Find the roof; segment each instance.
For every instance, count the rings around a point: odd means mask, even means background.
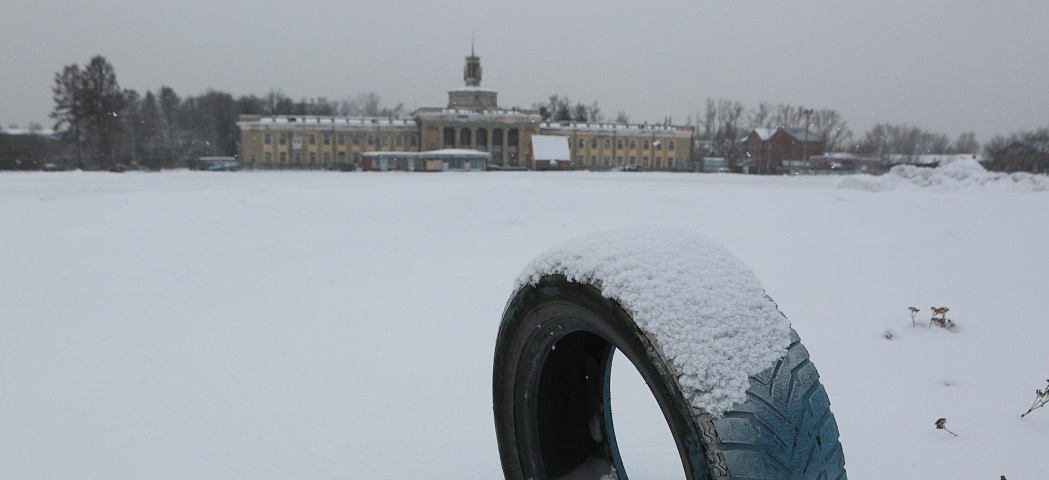
[[[56,131],[52,129],[36,128],[29,129],[23,128],[4,128],[0,127],[0,133],[7,135],[27,136],[32,135],[45,137],[58,138],[62,135],[63,131]]]
[[[511,108],[483,108],[479,109],[467,108],[421,107],[412,113],[412,117],[422,117],[431,118],[436,117],[475,118],[500,118],[513,117],[516,119],[530,120],[538,122],[541,118],[538,110]]]
[[[301,115],[283,115],[251,116],[243,115],[237,124],[278,124],[285,125],[289,124],[302,125],[329,125],[336,124],[347,125],[392,125],[415,126],[414,120],[407,118],[367,117],[325,116]]]
[[[774,133],[775,133],[776,129],[764,128],[756,128],[752,130],[752,133],[756,133],[761,141],[765,141],[769,140]]]
[[[761,142],[769,141],[774,134],[781,130],[785,132],[792,137],[799,141],[819,142],[823,142],[823,137],[818,133],[808,130],[808,134],[806,137],[806,128],[755,128],[745,136],[737,141],[743,143],[747,142],[751,134],[757,134]]]
[[[823,136],[805,128],[780,128],[784,131],[799,141],[818,142],[823,142]]]
[[[892,164],[915,164],[920,165],[945,164],[962,159],[975,159],[980,162],[985,160],[982,154],[917,154],[913,155],[899,154],[891,154],[887,156],[888,162]]]
[[[571,157],[569,149],[568,137],[564,136],[534,135],[531,138],[534,161],[570,161]]]
[[[540,126],[541,130],[546,131],[567,131],[572,130],[595,131],[606,131],[610,133],[616,131],[621,131],[633,133],[642,132],[668,132],[684,137],[691,136],[694,128],[690,125],[640,124],[631,124],[608,122],[595,122],[597,123],[568,121],[561,122],[551,121],[545,121]]]

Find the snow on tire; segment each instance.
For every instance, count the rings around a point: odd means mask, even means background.
[[[617,349],[631,361],[649,386],[671,429],[687,479],[845,479],[844,459],[828,397],[801,341],[749,270],[718,244],[700,236],[679,230],[645,229],[601,233],[566,242],[541,256],[525,269],[502,317],[495,352],[493,391],[496,431],[503,470],[507,479],[626,479],[630,468],[622,464],[616,443],[608,392],[612,358]]]

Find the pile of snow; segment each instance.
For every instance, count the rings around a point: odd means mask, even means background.
[[[563,243],[545,252],[530,263],[518,278],[516,288],[537,283],[543,275],[565,275],[569,280],[598,286],[605,297],[618,301],[632,315],[639,326],[661,346],[692,405],[717,416],[746,399],[748,377],[765,370],[784,355],[789,344],[790,325],[764,290],[751,270],[719,244],[701,235],[675,228],[631,228],[586,235]]]
[[[989,172],[976,160],[971,158],[959,158],[934,168],[930,168],[911,165],[898,165],[892,168],[889,173],[879,177],[873,177],[860,175],[846,177],[839,183],[839,188],[873,191],[882,191],[898,189],[933,188],[947,190],[956,190],[974,187],[999,186],[1030,191],[1049,191],[1049,176],[1019,172],[1013,173]]]

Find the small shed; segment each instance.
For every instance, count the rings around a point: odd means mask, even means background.
[[[571,155],[569,147],[569,140],[567,136],[557,136],[533,135],[531,139],[532,157],[534,162],[533,167],[536,170],[561,170],[569,168],[571,163]]]
[[[414,154],[411,152],[401,152],[382,151],[378,152],[366,152],[362,154],[361,167],[363,171],[410,171],[414,170]]]
[[[444,170],[477,171],[483,171],[490,161],[491,153],[465,149],[443,149],[416,153],[416,157],[420,160],[419,168],[427,171]]]
[[[444,171],[448,170],[467,171],[484,171],[490,159],[490,153],[464,149],[444,149],[421,152],[393,152],[389,151],[375,152],[366,152],[362,154],[362,170],[367,171]]]

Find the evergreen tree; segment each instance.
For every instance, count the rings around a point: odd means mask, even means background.
[[[91,132],[96,148],[99,163],[104,167],[109,166],[112,158],[117,137],[121,132],[123,124],[120,116],[126,105],[126,98],[117,81],[114,68],[103,56],[99,55],[92,58],[83,71],[81,84],[83,97],[84,117],[91,128]]]
[[[153,93],[148,91],[142,100],[139,114],[140,120],[138,133],[143,161],[143,165],[151,169],[159,169],[161,165],[160,149],[161,131],[163,121],[157,100]]]
[[[65,131],[63,138],[64,142],[73,144],[75,149],[78,169],[83,169],[82,147],[85,131],[84,107],[81,88],[82,76],[79,66],[75,64],[64,66],[62,71],[55,74],[55,84],[52,88],[55,107],[49,116],[57,121],[53,128],[57,131]]]
[[[160,162],[163,166],[170,167],[174,166],[175,161],[177,157],[176,148],[178,140],[176,120],[181,101],[179,97],[174,90],[166,86],[162,86],[159,92],[159,106],[160,114],[163,124],[161,130],[163,136],[160,142]]]

